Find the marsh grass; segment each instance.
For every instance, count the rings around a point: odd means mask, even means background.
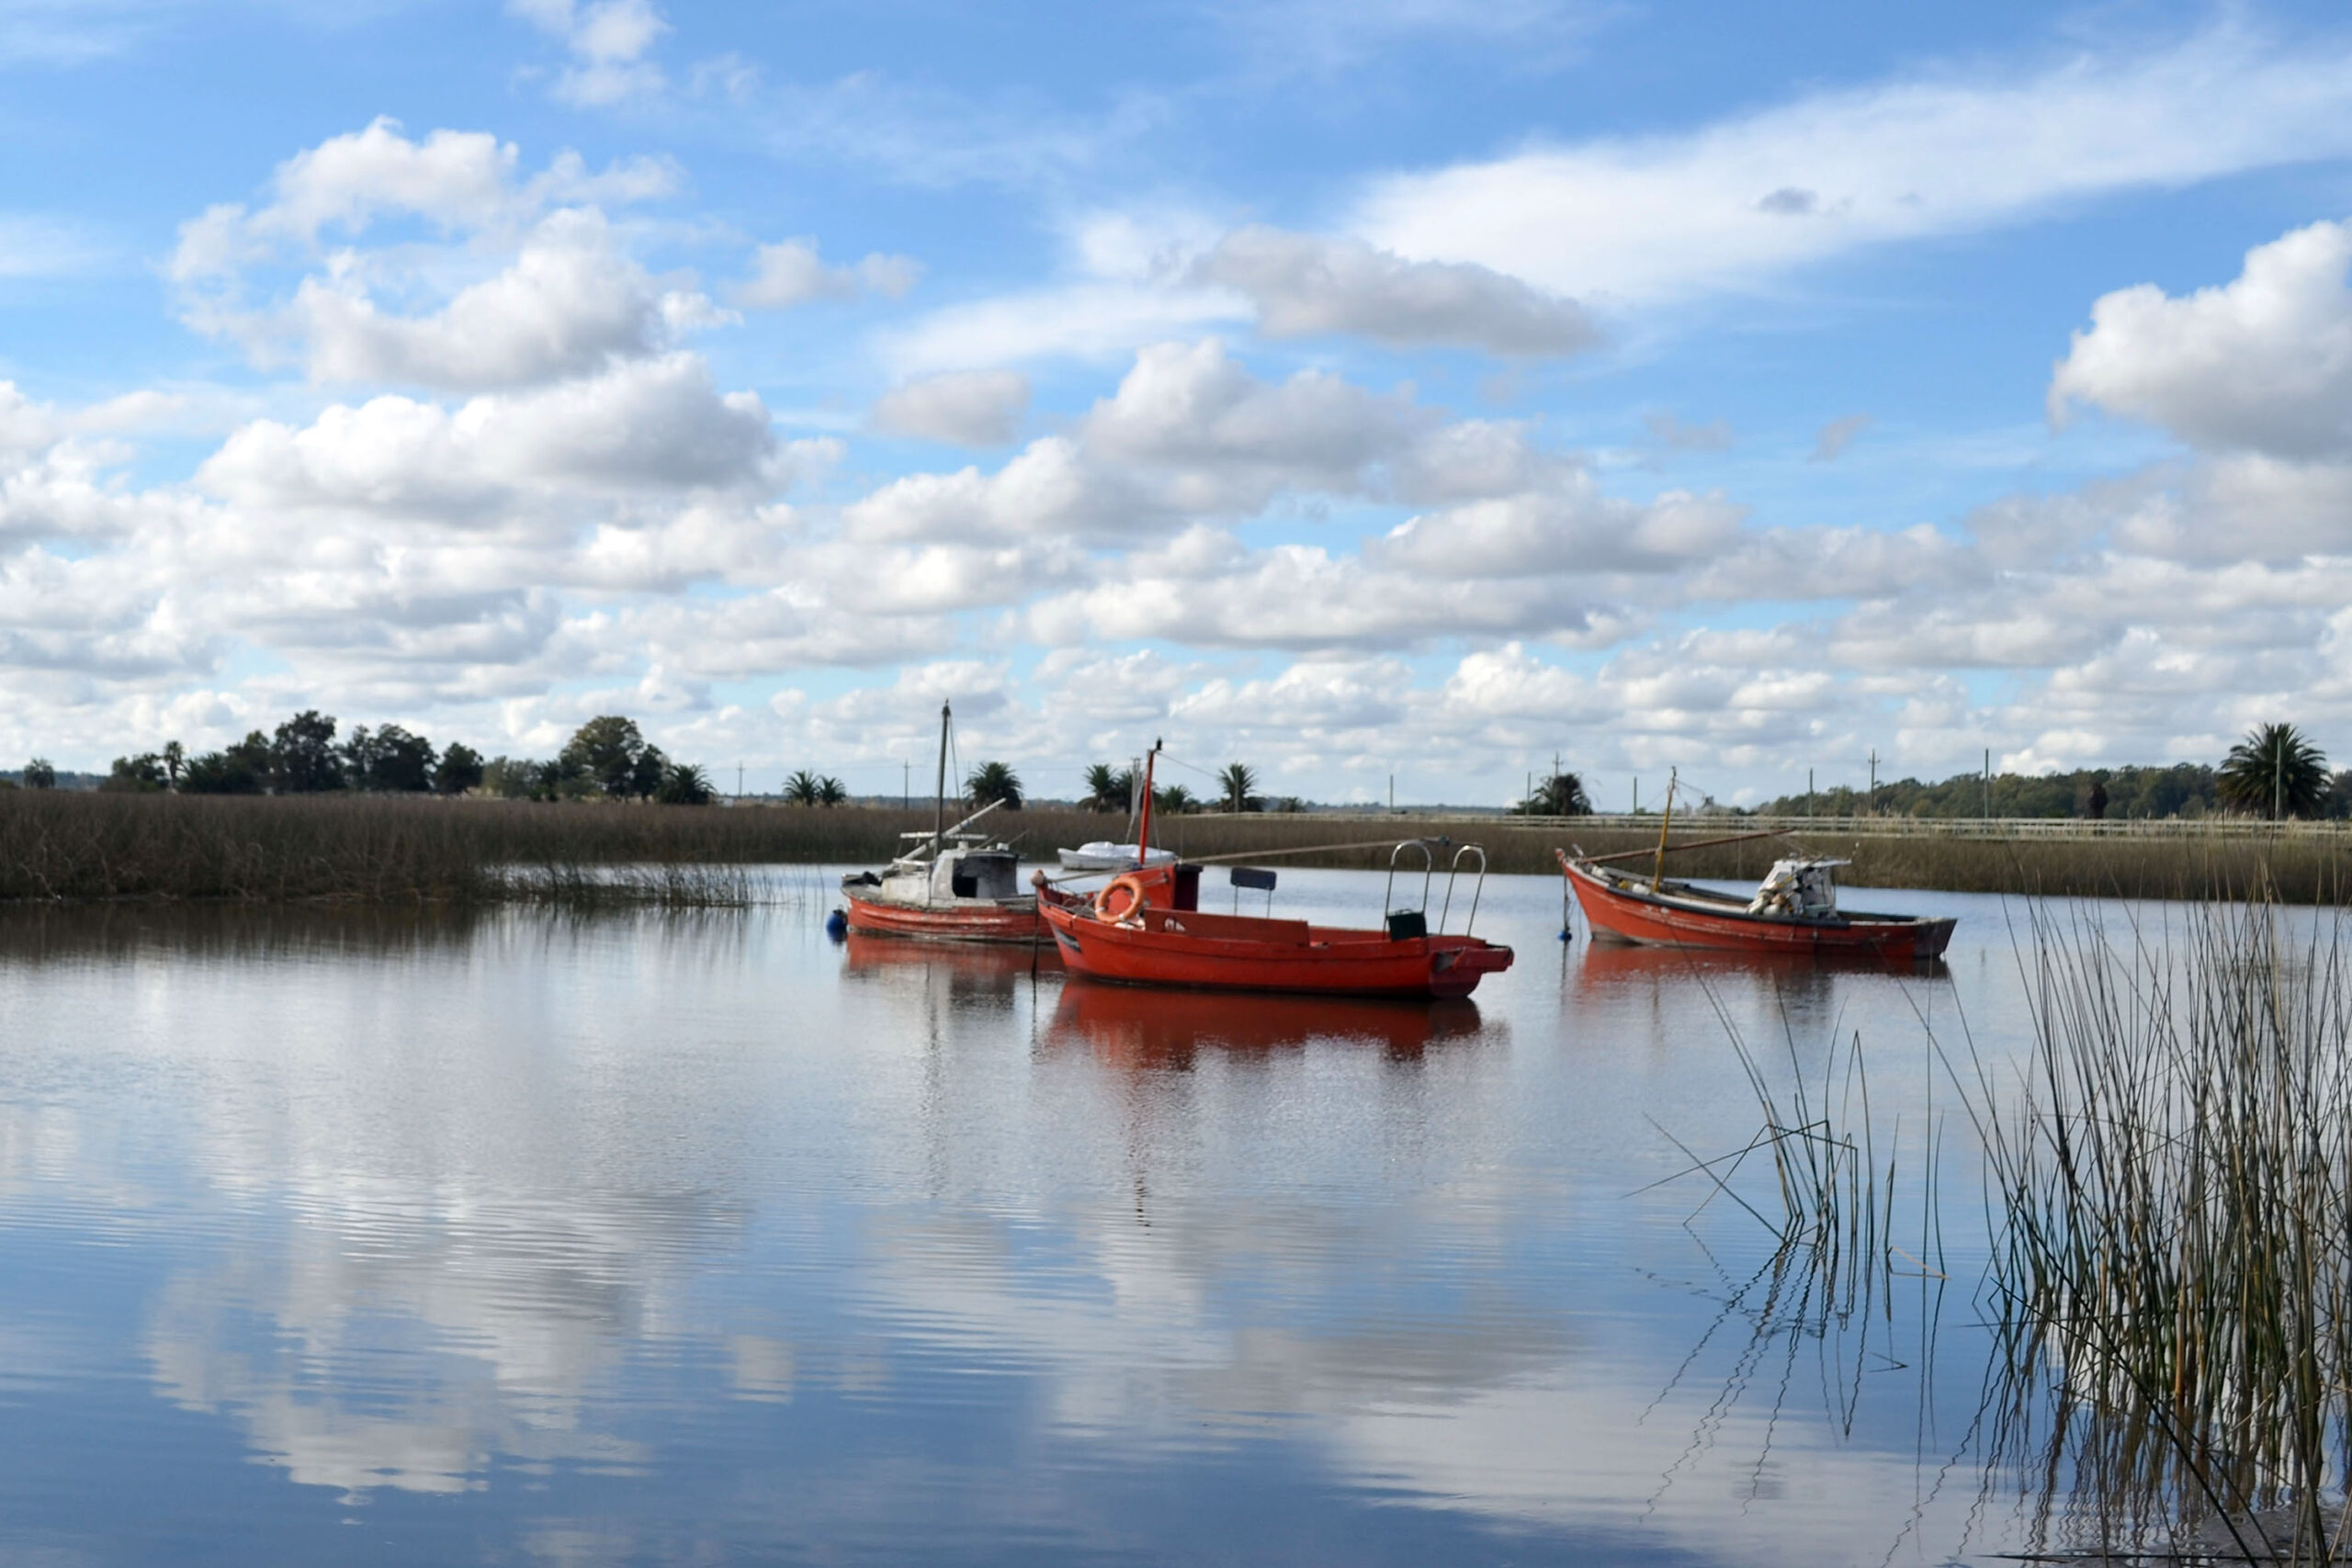
[[[2003,1452],[2044,1475],[2070,1471],[2075,1495],[2090,1502],[2099,1540],[2086,1551],[2154,1551],[2203,1559],[2331,1563],[2347,1560],[2341,1504],[2352,1455],[2352,959],[2341,918],[2323,915],[2298,936],[2278,908],[2260,900],[2199,904],[2118,940],[2086,915],[2032,914],[2022,960],[2034,1014],[2034,1045],[2022,1085],[1983,1125],[1998,1221],[1989,1275],[1999,1326],[1995,1401]]]
[[[168,897],[247,900],[493,901],[569,886],[592,898],[617,897],[610,885],[550,873],[517,882],[505,868],[879,863],[899,851],[901,834],[933,826],[931,808],[739,807],[698,808],[368,795],[253,797],[0,791],[0,900]],[[1789,845],[1852,858],[1846,881],[1867,886],[2135,897],[2195,897],[2207,886],[2263,885],[2285,901],[2331,901],[2347,885],[2334,838],[2041,840],[1841,836],[1826,832],[1718,846],[1675,856],[1668,864],[1682,876],[1754,882]],[[1381,869],[1396,839],[1423,835],[1483,842],[1495,873],[1555,875],[1555,847],[1576,844],[1599,854],[1654,844],[1652,830],[1576,821],[1314,813],[1180,816],[1157,819],[1155,840],[1189,855],[1280,854],[1279,865]],[[1000,829],[1026,857],[1050,862],[1057,848],[1120,833],[1123,816],[1035,808],[999,818]],[[686,881],[661,877],[641,885],[667,898],[689,895]],[[1300,856],[1288,852],[1333,843],[1365,846]]]
[[[1781,1046],[1769,1052],[1749,1041],[1703,976],[1699,976],[1757,1100],[1760,1129],[1742,1149],[1702,1162],[1668,1132],[1666,1135],[1694,1162],[1668,1181],[1702,1176],[1718,1197],[1736,1205],[1770,1232],[1775,1247],[1766,1265],[1736,1292],[1736,1301],[1754,1301],[1759,1332],[1791,1330],[1824,1341],[1852,1336],[1854,1366],[1831,1384],[1843,1392],[1841,1418],[1849,1427],[1860,1386],[1859,1366],[1871,1350],[1871,1324],[1892,1319],[1892,1292],[1902,1279],[1941,1281],[1946,1278],[1937,1181],[1941,1158],[1940,1121],[1931,1099],[1905,1131],[1903,1114],[1874,1103],[1860,1035],[1831,1039],[1813,1070],[1782,1008]],[[1758,1163],[1770,1174],[1761,1190],[1743,1172]],[[1917,1187],[1916,1202],[1906,1195],[1905,1179]]]
[[[820,815],[625,806],[594,807],[376,797],[250,798],[18,792],[0,796],[0,900],[74,901],[168,898],[267,902],[717,906],[797,901],[813,897],[802,879],[755,876],[746,866],[817,857],[779,851],[833,851],[840,839],[777,832],[770,819]]]

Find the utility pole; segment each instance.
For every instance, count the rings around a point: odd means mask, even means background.
[[[736,797],[739,802],[743,798],[744,791],[744,764],[739,759],[739,778]]]
[[[1395,814],[1396,807],[1394,774],[1393,771],[1388,776],[1388,808],[1391,815]]]
[[[1989,750],[1989,747],[1984,750],[1984,816],[1989,821],[1993,817]]]
[[[1809,766],[1806,796],[1806,815],[1809,819],[1815,815],[1815,770]]]
[[[1870,780],[1867,813],[1875,815],[1876,807],[1875,798],[1877,768],[1879,759],[1878,754],[1873,747],[1869,753]]]
[[[1639,784],[1638,775],[1634,775],[1632,783],[1632,815],[1639,815]]]

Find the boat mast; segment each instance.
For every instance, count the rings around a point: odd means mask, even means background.
[[[1157,753],[1163,742],[1156,737],[1153,746],[1145,756],[1140,809],[1140,823],[1136,843],[1138,870],[1148,864],[1149,834],[1153,799],[1152,780]]]
[[[1675,783],[1679,775],[1679,769],[1670,770],[1669,784],[1662,817],[1660,836],[1654,863],[1652,891],[1655,896],[1662,886],[1663,862],[1670,823]]]
[[[933,859],[935,866],[944,850],[946,831],[944,818],[944,787],[950,714],[950,703],[944,701],[942,710],[942,729],[939,748],[935,795],[935,828],[933,845]]]

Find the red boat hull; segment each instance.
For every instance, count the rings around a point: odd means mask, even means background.
[[[1316,927],[1298,921],[1148,907],[1132,922],[1102,920],[1080,900],[1048,897],[1039,907],[1070,974],[1123,984],[1196,989],[1283,992],[1341,996],[1417,998],[1467,997],[1485,975],[1509,968],[1512,950],[1474,937],[1437,935],[1392,940],[1383,932]]]
[[[848,929],[853,932],[949,941],[981,942],[1035,943],[1044,939],[1045,931],[1033,901],[945,903],[925,907],[872,900],[845,890]]]
[[[1735,904],[1714,910],[1688,897],[1665,896],[1615,886],[1562,852],[1555,852],[1594,932],[1641,944],[1820,956],[1849,955],[1890,963],[1917,963],[1942,955],[1957,922],[1952,919],[1871,914],[1856,911],[1825,919],[1749,914]]]

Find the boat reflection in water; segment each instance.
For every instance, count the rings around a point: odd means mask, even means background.
[[[1359,1043],[1378,1048],[1389,1059],[1418,1059],[1430,1045],[1476,1037],[1483,1025],[1477,1004],[1469,999],[1403,1000],[1151,989],[1074,981],[1066,984],[1048,1027],[1047,1043],[1054,1048],[1083,1047],[1106,1063],[1127,1066],[1186,1069],[1201,1049],[1257,1054],[1295,1049],[1311,1043]]]
[[[1883,992],[1887,987],[1911,988],[1911,1005],[1933,1011],[1949,973],[1944,961],[1884,960],[1860,954],[1839,956],[1632,945],[1597,942],[1585,944],[1572,975],[1576,1008],[1587,1017],[1655,1030],[1687,1003],[1693,983],[1735,1012],[1778,1019],[1778,1027],[1804,1041],[1825,1040],[1834,1032],[1840,1009],[1859,992]]]
[[[845,978],[850,981],[907,993],[944,991],[950,1000],[1008,1004],[1018,987],[1029,983],[1033,974],[1059,976],[1063,968],[1051,943],[1041,943],[1035,948],[1001,944],[933,942],[902,937],[872,935],[851,931],[843,941]]]

